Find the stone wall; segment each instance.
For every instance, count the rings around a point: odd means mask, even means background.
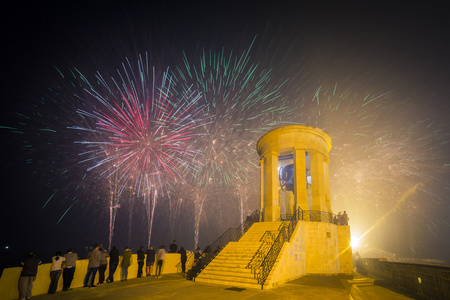
[[[303,222],[305,227],[305,237],[306,259],[306,274],[340,274],[339,249],[339,242],[337,226],[333,224],[324,222]]]
[[[399,287],[423,297],[430,299],[450,299],[450,266],[431,265],[395,262],[389,262],[384,259],[375,259],[363,258],[356,263],[357,271],[362,274],[381,278],[396,283]]]
[[[275,264],[263,288],[272,288],[284,283],[309,274],[353,274],[352,251],[350,245],[350,226],[337,226],[333,224],[324,222],[313,222],[299,221],[290,241],[285,243]]]
[[[18,283],[22,267],[17,267],[13,268],[5,268],[0,279],[0,299],[18,299]],[[33,285],[32,295],[46,294],[48,290],[50,282],[50,263],[46,264],[43,264],[38,267],[38,273]],[[164,274],[176,273],[182,271],[176,267],[180,260],[180,254],[174,253],[168,253],[165,258],[161,273]],[[85,260],[78,260],[74,277],[71,288],[78,288],[83,286],[83,281],[87,270],[88,260],[84,259]],[[129,279],[137,277],[137,259],[136,254],[133,254],[132,259],[132,263],[128,270],[128,277]],[[121,272],[120,263],[116,271],[114,277],[114,281],[120,281]],[[193,256],[192,254],[188,256],[188,260],[186,264],[186,270],[188,270],[192,264],[193,260]],[[61,274],[58,285],[57,291],[61,291],[63,282]],[[109,266],[105,273],[105,277],[107,277],[109,273]],[[98,283],[98,271],[94,282]],[[152,270],[154,272],[156,268],[156,264]],[[144,276],[145,274],[145,264],[144,266]]]
[[[337,226],[338,232],[339,248],[340,274],[351,275],[353,274],[353,261],[351,243],[351,239],[350,226]]]
[[[303,222],[299,222],[289,242],[284,243],[284,244],[276,262],[264,286],[265,289],[273,288],[287,282],[306,275],[305,254],[305,230]]]

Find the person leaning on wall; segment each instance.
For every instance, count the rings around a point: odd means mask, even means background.
[[[51,269],[50,274],[51,282],[49,286],[48,293],[49,294],[55,294],[58,286],[59,279],[62,273],[62,265],[65,260],[65,257],[63,256],[61,251],[57,251],[55,255],[55,256],[52,257]]]
[[[21,263],[22,267],[23,267],[20,275],[18,287],[19,293],[19,299],[31,298],[32,293],[33,283],[35,281],[38,270],[38,266],[42,263],[40,259],[37,258],[34,252],[29,252],[27,256]]]
[[[69,248],[64,256],[65,258],[65,267],[63,270],[63,291],[68,291],[70,288],[74,275],[76,268],[76,262],[79,258],[77,253],[74,253],[72,249],[70,248]]]

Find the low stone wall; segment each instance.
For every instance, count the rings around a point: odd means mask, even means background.
[[[264,289],[272,288],[303,276],[312,274],[323,275],[340,274],[351,275],[353,271],[352,256],[350,244],[350,226],[337,226],[333,224],[325,222],[313,222],[299,221],[290,241],[285,243],[282,248],[277,260],[264,285]]]
[[[22,267],[17,267],[13,268],[5,268],[0,279],[0,299],[16,299],[19,297],[18,290],[18,283]],[[32,295],[47,294],[50,283],[50,271],[51,263],[47,264],[43,264],[38,267],[38,273],[33,285]],[[181,271],[181,267],[177,266],[180,262],[180,254],[174,253],[167,253],[161,272],[163,274],[177,273]],[[83,286],[83,281],[87,270],[88,260],[84,259],[85,260],[78,260],[74,277],[71,288],[78,288]],[[138,267],[137,262],[137,254],[132,254],[132,263],[128,270],[128,277],[129,279],[137,277],[137,271]],[[122,271],[119,261],[119,266],[116,271],[114,277],[114,281],[120,281]],[[192,265],[193,255],[189,255],[186,265],[186,270]],[[58,285],[57,291],[61,291],[63,282],[61,274]],[[109,272],[109,264],[105,274],[105,278],[108,276]],[[94,282],[98,283],[98,271]],[[155,272],[156,264],[153,269],[153,273]],[[145,275],[145,264],[144,266],[144,277]]]
[[[264,285],[264,289],[274,288],[285,283],[306,275],[305,250],[305,228],[302,220],[301,222],[298,222],[297,226],[289,242],[284,243],[276,262],[273,267]]]
[[[389,262],[384,259],[373,259],[365,258],[356,263],[357,271],[364,275],[371,275],[391,281],[396,283],[399,287],[416,294],[431,299],[450,299],[450,266],[431,265],[395,262]]]

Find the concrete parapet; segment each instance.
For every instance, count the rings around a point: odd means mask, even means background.
[[[305,250],[305,228],[303,222],[299,222],[289,242],[285,242],[275,264],[272,269],[266,282],[263,289],[267,289],[276,287],[293,280],[306,275]]]
[[[18,283],[22,267],[17,267],[13,268],[5,268],[0,279],[0,299],[16,299],[19,297],[18,290]],[[50,271],[51,263],[39,265],[36,279],[33,283],[32,295],[47,294],[50,283]],[[180,261],[180,254],[176,253],[167,253],[161,272],[163,274],[178,273],[181,270],[177,270],[177,266]],[[83,286],[83,281],[87,271],[88,262],[87,258],[82,260],[78,260],[74,277],[71,287],[76,288]],[[137,255],[133,253],[132,258],[131,265],[128,270],[128,278],[136,278],[138,266],[137,263]],[[116,271],[114,277],[114,281],[120,281],[122,271],[119,262],[119,266]],[[186,269],[189,269],[192,264],[193,259],[193,255],[189,255],[186,265]],[[58,284],[57,291],[61,291],[63,283],[62,276],[61,277]],[[104,276],[107,277],[109,273],[109,264]],[[95,284],[98,282],[98,272],[97,272]],[[156,269],[156,264],[153,269],[154,273]],[[145,264],[144,266],[144,275],[145,273]]]
[[[417,295],[431,299],[450,299],[450,266],[432,265],[410,263],[394,262],[390,262],[382,259],[362,258],[357,263],[357,272],[366,275],[368,274],[375,277],[384,279],[393,282],[403,289]]]
[[[339,246],[338,231],[338,226],[330,223],[320,222],[303,222],[305,227],[306,266],[306,274],[340,274]]]

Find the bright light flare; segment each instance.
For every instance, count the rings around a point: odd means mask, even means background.
[[[353,250],[357,249],[360,245],[360,242],[361,238],[353,234],[351,234],[351,246]]]

